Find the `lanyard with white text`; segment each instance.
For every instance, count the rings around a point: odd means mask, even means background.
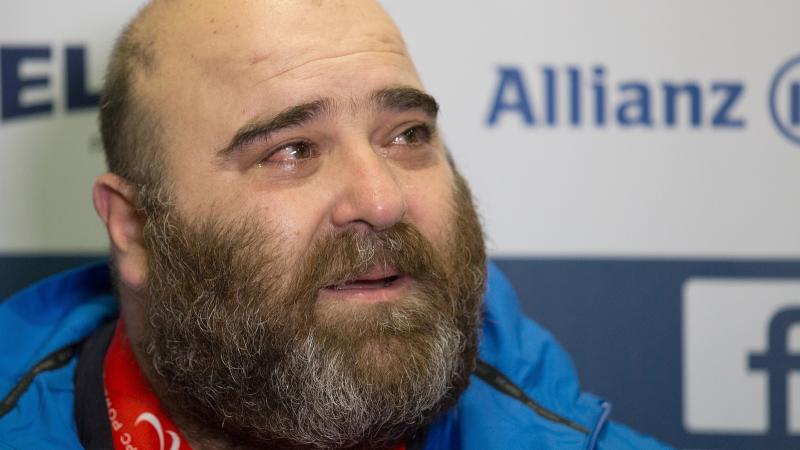
[[[124,329],[123,321],[119,320],[104,361],[104,390],[115,450],[143,450],[147,449],[170,450],[191,450],[190,445],[163,409],[159,400],[139,368]]]

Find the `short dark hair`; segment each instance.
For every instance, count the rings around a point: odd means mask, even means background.
[[[141,82],[145,75],[155,70],[156,59],[153,40],[144,36],[141,27],[140,13],[124,30],[115,44],[106,73],[104,86],[100,102],[99,121],[100,129],[108,170],[122,177],[137,186],[146,186],[158,184],[163,170],[163,159],[160,155],[159,122],[156,111],[143,99],[141,94],[137,95],[137,82]]]

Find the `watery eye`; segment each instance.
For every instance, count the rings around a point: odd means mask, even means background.
[[[431,134],[429,127],[422,125],[417,125],[404,131],[393,139],[392,143],[398,145],[418,145],[430,142]]]
[[[295,162],[311,158],[316,156],[313,148],[310,143],[303,141],[299,141],[286,144],[272,152],[269,156],[262,161],[262,164],[275,163]]]

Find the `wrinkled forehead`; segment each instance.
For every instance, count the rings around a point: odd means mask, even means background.
[[[310,61],[369,51],[395,53],[408,56],[401,36],[391,19],[376,2],[368,0],[239,0],[214,1],[162,0],[154,3],[148,12],[153,46],[158,60],[174,71],[198,69],[205,71],[223,71],[227,68],[260,65],[260,76],[267,79],[281,74]]]

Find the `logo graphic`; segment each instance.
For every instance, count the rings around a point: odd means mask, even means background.
[[[591,126],[599,129],[612,125],[624,129],[662,127],[669,129],[680,127],[726,129],[744,129],[747,121],[738,111],[737,107],[745,91],[745,82],[716,79],[686,79],[657,81],[644,79],[611,77],[610,72],[603,64],[590,67],[545,65],[538,71],[526,71],[522,66],[497,66],[497,82],[486,119],[487,126],[497,126],[506,115],[526,127],[542,126],[551,128],[563,125],[574,127]]]
[[[157,417],[151,413],[145,412],[138,416],[135,422],[135,426],[137,426],[142,422],[150,424],[156,432],[158,436],[160,445],[159,450],[165,450],[165,439],[163,427]],[[167,430],[167,433],[170,437],[170,445],[169,450],[179,450],[181,442],[178,434],[171,430]]]
[[[683,291],[683,421],[685,430],[694,434],[748,435],[774,439],[800,437],[800,279],[694,278],[685,283]]]
[[[86,47],[78,45],[68,46],[63,49],[63,69],[53,67],[55,61],[54,52],[59,50],[48,46],[0,45],[0,122],[27,117],[52,115],[55,103],[63,103],[65,111],[79,111],[95,108],[99,102],[99,93],[88,89],[88,60]],[[55,73],[63,73],[64,97],[50,92]]]
[[[795,143],[800,145],[800,56],[796,56],[785,63],[780,67],[773,78],[769,91],[769,105],[771,117],[775,125],[784,136]]]
[[[494,127],[506,120],[512,120],[528,128],[539,127],[552,128],[567,124],[573,128],[587,126],[602,128],[612,125],[621,129],[662,127],[667,130],[682,127],[724,129],[746,129],[747,120],[737,108],[746,93],[745,80],[713,79],[685,79],[681,77],[656,81],[643,79],[610,77],[610,71],[604,65],[598,64],[591,67],[543,65],[538,71],[531,71],[517,65],[498,66],[496,81],[485,122],[487,126]],[[775,126],[782,135],[796,144],[800,144],[800,54],[779,66],[768,87],[768,112]]]
[[[786,342],[790,328],[795,325],[800,324],[800,308],[795,308],[780,310],[772,319],[769,326],[768,339],[769,347],[765,353],[755,353],[750,355],[750,369],[762,370],[768,374],[770,415],[769,426],[769,434],[775,437],[782,437],[786,435],[787,423],[786,409],[787,405],[786,399],[787,395],[787,377],[790,371],[800,369],[800,353],[792,354],[788,352]]]

